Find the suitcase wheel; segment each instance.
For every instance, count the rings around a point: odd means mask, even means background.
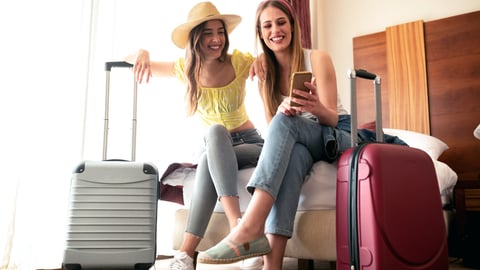
[[[65,270],[80,270],[82,269],[80,264],[62,264],[62,269]]]

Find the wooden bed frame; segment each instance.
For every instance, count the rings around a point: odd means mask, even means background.
[[[382,77],[382,89],[383,127],[418,131],[435,136],[448,144],[449,148],[439,159],[447,164],[462,177],[480,179],[480,141],[474,138],[473,131],[480,122],[480,27],[480,11],[429,22],[415,22],[413,36],[401,32],[410,27],[390,28],[383,32],[353,38],[354,56],[354,67],[366,69]],[[335,210],[297,211],[294,234],[287,244],[286,257],[299,258],[299,269],[313,269],[313,260],[336,261],[335,234]],[[357,80],[358,98],[359,124],[364,124],[374,119],[372,86],[363,80]],[[406,58],[423,59],[424,63],[414,63],[417,68],[413,71],[402,68],[398,69],[388,61],[398,60],[397,50],[401,55],[401,47],[392,46],[396,39],[402,42],[406,39],[420,37],[424,37],[424,42],[414,40],[415,53],[410,56],[407,52]],[[228,226],[223,213],[214,213],[206,234],[198,250],[205,249],[217,243],[228,233]],[[178,249],[182,240],[187,210],[183,209],[176,213],[176,222],[173,248]],[[415,103],[420,99],[423,103],[412,109],[409,104]],[[398,123],[389,120],[394,118],[409,119]],[[400,86],[410,86],[415,85],[407,90],[405,95]]]
[[[459,179],[480,179],[480,140],[473,137],[473,131],[480,123],[480,27],[480,11],[474,12],[423,23],[425,51],[425,60],[428,101],[425,105],[429,110],[429,132],[424,132],[444,141],[450,147],[439,159],[447,164],[459,175]],[[391,78],[392,72],[388,67],[390,58],[387,53],[389,47],[387,36],[390,27],[386,31],[353,38],[354,60],[355,68],[365,68],[379,75],[382,79],[383,126],[392,128],[411,129],[393,124],[390,119],[397,116],[391,114],[390,88],[398,86],[398,80],[408,80],[408,74],[403,78],[397,78],[397,82],[392,82]],[[358,111],[363,113],[359,115],[359,124],[366,123],[374,119],[374,110],[369,101],[373,100],[370,84],[358,81]],[[417,117],[415,110],[411,115],[408,111],[403,113],[404,119],[412,119]]]

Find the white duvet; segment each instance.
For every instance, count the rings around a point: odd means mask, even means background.
[[[336,199],[336,177],[337,163],[332,164],[321,161],[314,164],[313,168],[304,185],[302,191],[299,201],[298,210],[310,210],[335,209]],[[437,160],[433,160],[443,204],[449,203],[451,199],[453,188],[457,180],[457,175],[449,166],[442,162]],[[195,169],[187,168],[180,168],[165,178],[164,183],[172,185],[183,185],[183,193],[185,206],[188,207],[190,203],[190,199],[192,194],[195,175]],[[241,210],[244,211],[250,199],[250,195],[245,188],[252,173],[254,168],[240,170],[238,176],[238,188]],[[223,211],[219,202],[214,211]]]
[[[315,163],[303,187],[299,201],[298,210],[312,210],[335,209],[336,199],[336,178],[337,164],[320,161]],[[449,147],[437,138],[423,134],[404,130],[384,129],[385,133],[398,136],[406,142],[412,147],[420,149],[424,151],[431,157],[435,167],[441,198],[444,205],[450,203],[452,199],[453,190],[458,178],[457,174],[446,164],[436,159]],[[177,170],[165,178],[163,183],[173,185],[183,185],[183,194],[185,207],[189,206],[192,193],[195,174],[195,169],[187,168],[182,168]],[[238,188],[241,210],[244,211],[250,199],[250,195],[245,188],[252,173],[254,168],[240,170],[238,176]],[[214,211],[223,211],[219,202]]]

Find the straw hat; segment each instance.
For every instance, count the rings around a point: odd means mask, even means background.
[[[220,14],[216,7],[210,2],[202,2],[195,5],[190,11],[188,15],[187,22],[175,28],[172,34],[172,40],[177,47],[184,49],[188,41],[189,34],[192,29],[204,22],[211,20],[218,19],[223,20],[226,26],[226,30],[229,35],[234,29],[241,21],[241,17],[237,15],[229,14]]]

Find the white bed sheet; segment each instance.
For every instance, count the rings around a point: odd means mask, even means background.
[[[314,210],[335,209],[336,201],[336,176],[337,164],[320,161],[315,163],[309,176],[303,187],[299,201],[298,210]],[[437,160],[433,160],[436,172],[443,205],[450,203],[452,199],[453,188],[457,180],[457,174],[446,164]],[[174,185],[184,185],[183,194],[185,207],[190,206],[190,199],[192,194],[195,175],[195,169],[186,168],[177,170],[165,179],[163,183]],[[252,173],[254,168],[239,170],[238,188],[241,210],[245,210],[251,196],[245,188]],[[218,202],[214,210],[218,212],[223,212],[222,205]]]

